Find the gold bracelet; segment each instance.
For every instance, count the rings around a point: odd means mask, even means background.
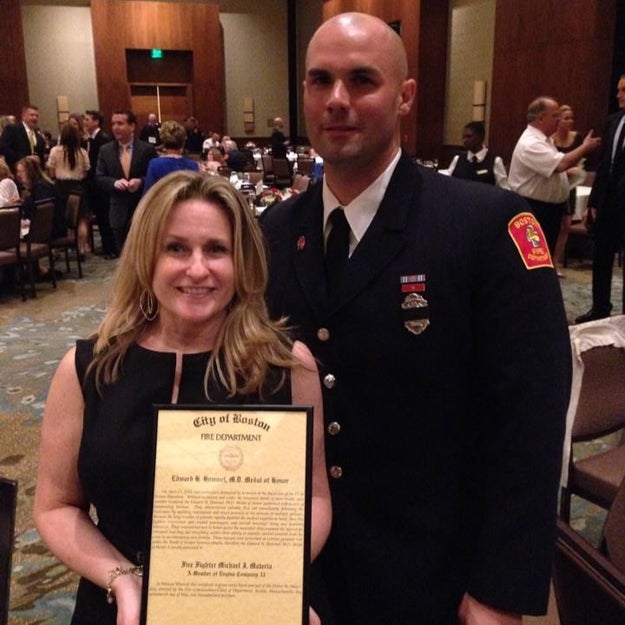
[[[123,575],[132,574],[138,577],[142,577],[143,573],[143,567],[140,565],[136,566],[131,566],[127,568],[118,567],[108,572],[109,577],[106,589],[106,601],[110,604],[114,603],[115,597],[112,586],[113,582],[120,576]]]

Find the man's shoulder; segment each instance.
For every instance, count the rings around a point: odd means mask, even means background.
[[[289,223],[296,217],[305,211],[316,205],[317,202],[321,202],[321,191],[314,186],[305,192],[300,194],[294,195],[285,200],[273,204],[266,209],[262,214],[260,218],[260,222],[264,229],[280,228]]]

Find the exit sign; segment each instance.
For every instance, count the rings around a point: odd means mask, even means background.
[[[154,59],[162,59],[163,57],[163,50],[161,49],[151,49],[151,58]]]

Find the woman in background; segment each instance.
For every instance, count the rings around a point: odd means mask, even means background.
[[[81,145],[82,139],[78,128],[75,124],[67,122],[61,129],[59,144],[51,149],[47,164],[47,170],[50,176],[55,182],[56,193],[60,203],[64,206],[70,193],[84,194],[86,176],[90,166],[88,153]],[[79,253],[84,257],[89,250],[88,240],[90,216],[86,214],[86,202],[81,202],[81,212],[78,219],[77,238]]]
[[[141,566],[149,488],[154,404],[293,404],[314,406],[311,558],[317,557],[329,533],[331,510],[324,455],[322,397],[315,359],[303,344],[290,341],[281,324],[270,321],[264,298],[268,274],[263,235],[243,197],[222,177],[180,170],[159,181],[141,200],[133,219],[111,290],[112,298],[96,335],[81,341],[64,357],[52,381],[45,409],[34,511],[35,524],[51,551],[81,576],[72,624],[109,625],[138,625],[141,599]],[[88,513],[91,505],[97,510],[97,525]]]
[[[144,183],[143,195],[160,179],[171,172],[181,170],[186,170],[199,171],[199,165],[197,161],[183,156],[184,147],[186,140],[186,130],[182,125],[175,121],[166,121],[161,125],[160,132],[160,140],[163,147],[162,151],[159,157],[150,161]]]
[[[223,153],[219,147],[211,147],[207,155],[207,161],[202,166],[204,170],[213,173],[217,173],[220,167],[226,166],[226,162]]]
[[[21,188],[22,210],[22,218],[29,220],[34,216],[36,202],[44,200],[54,200],[56,208],[53,229],[53,238],[64,236],[68,232],[64,214],[64,210],[57,198],[54,184],[41,168],[38,157],[28,156],[19,160],[16,164],[16,178]]]
[[[14,181],[10,170],[4,158],[0,157],[0,207],[12,205],[20,202],[20,196],[17,186]]]
[[[573,129],[574,123],[574,115],[571,106],[564,104],[559,108],[560,116],[556,132],[551,137],[557,149],[561,152],[567,153],[577,148],[583,142],[583,138],[581,134]],[[561,278],[566,278],[563,266],[564,253],[570,230],[572,221],[572,217],[575,211],[576,192],[574,187],[570,192],[566,210],[561,219],[560,230],[556,242],[554,250],[554,262],[556,263],[558,276]],[[577,167],[567,171],[570,181],[579,175],[580,171]]]

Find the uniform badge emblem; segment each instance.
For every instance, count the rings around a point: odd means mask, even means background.
[[[544,267],[548,267],[553,268],[553,264],[543,231],[540,225],[533,214],[528,212],[524,212],[517,215],[508,222],[508,231],[520,255],[523,262],[528,270]]]
[[[305,248],[306,244],[306,240],[304,236],[302,235],[298,238],[297,243],[297,251],[301,251]]]
[[[425,331],[430,324],[429,315],[429,309],[427,300],[421,295],[415,292],[411,292],[405,298],[401,305],[404,322],[404,327],[413,334],[419,335]]]

